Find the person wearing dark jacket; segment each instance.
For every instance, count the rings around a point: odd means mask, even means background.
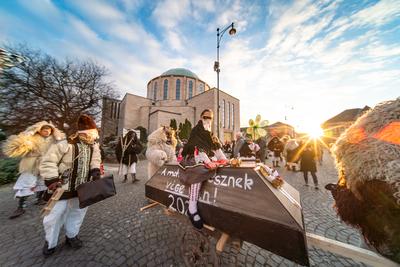
[[[273,157],[272,159],[273,163],[273,167],[280,167],[279,164],[279,160],[280,162],[281,155],[284,149],[284,145],[283,144],[279,139],[279,138],[275,136],[271,140],[268,144],[268,149],[273,152]]]
[[[265,137],[260,137],[260,138],[256,140],[256,142],[258,145],[260,149],[257,153],[256,157],[260,159],[261,163],[265,163],[265,160],[267,156],[267,146],[266,142]]]
[[[212,161],[227,161],[226,157],[221,149],[222,146],[218,138],[211,133],[211,128],[213,117],[213,112],[206,108],[200,115],[200,119],[197,124],[192,130],[187,144],[184,147],[182,154],[184,158],[194,157],[195,164],[204,164],[205,167],[209,169],[214,169],[218,166]],[[204,177],[200,177],[200,180],[196,181],[190,185],[189,194],[189,199],[188,216],[194,227],[201,229],[203,226],[203,221],[198,210],[197,204],[199,197],[199,193],[203,182],[208,179],[206,176]]]
[[[127,181],[129,172],[132,177],[132,183],[138,180],[136,177],[136,166],[138,159],[137,155],[142,151],[142,146],[139,141],[137,137],[136,132],[131,129],[124,137],[120,138],[116,148],[116,153],[117,159],[120,165],[119,168],[119,174],[125,175],[124,176],[123,184]]]
[[[310,172],[314,183],[315,189],[318,189],[318,179],[316,175],[317,168],[316,167],[316,155],[313,149],[313,146],[310,142],[308,145],[307,143],[305,148],[302,152],[300,158],[301,163],[300,164],[300,169],[303,173],[305,182],[305,185],[308,186],[308,172]]]

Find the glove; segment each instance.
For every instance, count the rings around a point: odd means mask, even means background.
[[[89,175],[91,176],[93,181],[100,179],[101,175],[100,169],[98,168],[93,168],[92,170],[91,168]]]
[[[221,159],[221,160],[216,161],[215,163],[220,166],[224,166],[228,165],[229,161],[228,163],[228,160]]]
[[[61,180],[58,180],[58,181],[51,183],[48,187],[49,190],[54,191],[58,188],[62,186]]]
[[[210,170],[214,170],[217,169],[218,165],[213,162],[209,162],[209,163],[204,164],[205,167]]]

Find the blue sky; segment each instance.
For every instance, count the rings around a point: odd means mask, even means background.
[[[0,44],[25,43],[58,58],[90,58],[110,69],[110,79],[120,91],[122,96],[126,92],[145,96],[147,82],[170,68],[183,67],[190,69],[211,86],[216,86],[216,73],[212,70],[216,55],[216,28],[221,28],[233,22],[237,25],[237,34],[233,36],[224,35],[221,46],[221,59],[220,88],[241,100],[241,125],[246,126],[249,119],[259,114],[271,122],[284,121],[305,130],[326,120],[345,109],[375,105],[382,101],[400,97],[400,0],[374,1],[349,0],[337,1],[322,0],[318,1],[297,0],[293,1],[247,1],[169,0],[163,1],[125,0],[114,1],[80,0],[59,1],[41,0],[2,0],[0,4]]]

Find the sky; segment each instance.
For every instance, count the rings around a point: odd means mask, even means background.
[[[296,0],[292,1],[278,0],[273,1],[215,0],[167,0],[161,1],[127,0],[109,1],[85,0],[52,1],[48,0],[1,0],[0,5],[0,45],[23,43],[34,49],[39,49],[61,60],[66,58],[91,59],[107,68],[110,74],[108,78],[115,86],[122,96],[127,92],[145,97],[148,81],[169,69],[181,67],[189,69],[212,87],[216,87],[217,78],[213,68],[216,57],[216,28],[223,28],[233,22],[237,29],[236,35],[230,36],[227,32],[222,38],[220,52],[220,89],[239,99],[241,126],[248,126],[248,120],[259,114],[271,123],[278,121],[289,123],[301,130],[306,130],[321,123],[346,109],[374,106],[380,102],[400,97],[400,0],[366,1],[359,0],[319,1]]]

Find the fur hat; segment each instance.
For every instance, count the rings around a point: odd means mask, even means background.
[[[77,126],[79,132],[80,131],[81,131],[93,129],[97,129],[96,123],[94,121],[89,115],[83,114],[78,118]]]

